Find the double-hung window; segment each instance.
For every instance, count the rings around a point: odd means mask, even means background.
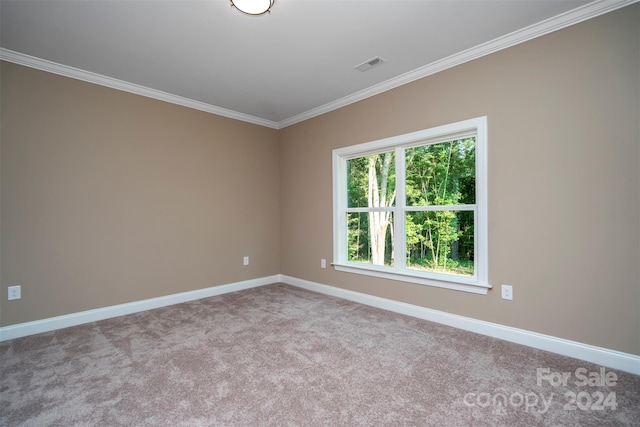
[[[337,270],[478,293],[486,293],[489,287],[487,269],[487,118],[482,117],[407,134],[333,150],[334,233],[334,266]]]

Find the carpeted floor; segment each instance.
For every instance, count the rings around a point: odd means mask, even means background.
[[[518,345],[284,285],[276,284],[0,343],[0,424],[7,426],[455,426],[640,426],[640,377]]]

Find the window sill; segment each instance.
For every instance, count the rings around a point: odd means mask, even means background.
[[[381,278],[418,284],[479,294],[486,295],[488,291],[492,286],[487,283],[479,283],[476,279],[443,275],[442,279],[422,276],[408,272],[391,271],[385,268],[367,265],[350,264],[332,263],[335,270],[348,273],[366,275]]]

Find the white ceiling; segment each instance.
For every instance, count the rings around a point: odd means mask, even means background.
[[[472,59],[629,4],[636,0],[509,0],[404,1],[330,0],[276,0],[271,13],[256,17],[244,15],[231,7],[228,0],[177,0],[173,1],[95,0],[0,0],[0,39],[3,59],[247,121],[278,128],[297,122]],[[377,55],[387,62],[364,73],[353,68]]]

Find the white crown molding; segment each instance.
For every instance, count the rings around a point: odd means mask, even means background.
[[[335,287],[281,274],[281,281],[287,284],[323,294],[390,311],[468,331],[546,351],[635,374],[640,376],[640,355],[626,353],[529,331],[427,308],[371,295]]]
[[[191,108],[226,117],[275,129],[280,129],[321,115],[442,71],[550,33],[635,3],[640,0],[598,0],[572,10],[455,54],[347,96],[299,114],[277,122],[253,116],[131,83],[24,54],[6,49],[0,48],[0,59],[10,62],[92,83]]]
[[[218,115],[271,128],[278,129],[278,123],[264,119],[179,96],[128,82],[46,60],[10,50],[0,47],[0,59],[17,64],[95,84],[155,99]]]
[[[570,26],[640,1],[640,0],[597,0],[593,2],[487,42],[429,64],[360,91],[308,111],[278,122],[279,129],[304,121],[368,98],[398,87],[456,66],[533,39]]]

